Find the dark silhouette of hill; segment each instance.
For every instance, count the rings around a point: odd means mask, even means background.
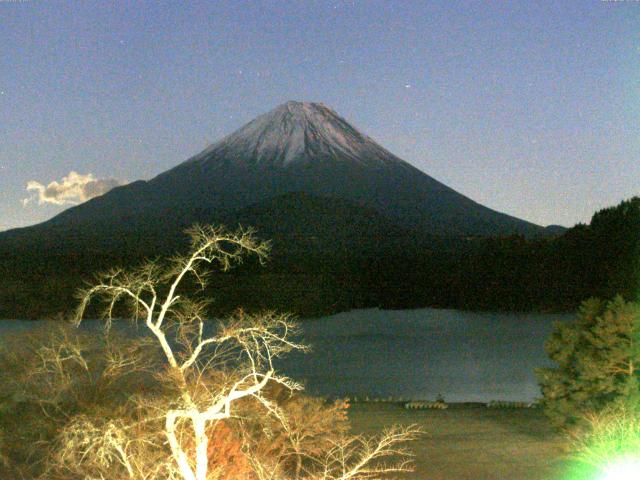
[[[573,310],[583,299],[593,296],[608,298],[620,293],[627,299],[637,299],[640,288],[640,198],[635,198],[596,213],[589,225],[580,224],[555,237],[528,239],[520,235],[490,238],[428,236],[400,228],[377,212],[346,201],[320,197],[298,192],[283,195],[242,209],[227,219],[230,226],[240,223],[257,225],[263,238],[273,238],[273,253],[266,269],[248,263],[228,274],[212,275],[210,289],[203,294],[216,299],[214,313],[223,313],[241,306],[251,310],[267,308],[290,311],[303,315],[317,315],[361,307],[416,308],[425,306],[482,310]],[[130,265],[141,261],[139,250],[106,253],[96,250],[71,248],[34,256],[27,250],[0,250],[0,318],[39,318],[74,306],[73,292],[90,272],[117,265]]]

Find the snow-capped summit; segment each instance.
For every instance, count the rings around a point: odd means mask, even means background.
[[[353,162],[375,166],[383,166],[404,162],[379,145],[369,137],[361,133],[330,108],[320,103],[289,101],[260,116],[192,158],[190,162],[206,162],[219,158],[232,159],[237,162],[274,167],[285,167],[292,164],[320,160],[339,162]]]

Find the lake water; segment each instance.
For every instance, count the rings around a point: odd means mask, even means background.
[[[542,347],[555,322],[573,319],[571,314],[506,314],[463,312],[454,310],[423,309],[394,311],[372,309],[352,311],[302,322],[305,341],[313,350],[305,354],[293,354],[279,362],[278,368],[291,377],[304,383],[309,392],[334,397],[349,395],[433,400],[439,394],[449,401],[488,401],[493,400],[532,401],[540,396],[534,372],[535,368],[550,364]],[[3,331],[30,328],[32,322],[9,321],[0,323],[0,335]]]
[[[308,391],[331,396],[351,395],[419,399],[433,399],[440,394],[448,401],[488,401],[493,400],[532,401],[541,395],[533,372],[535,368],[551,364],[544,353],[544,343],[555,321],[567,321],[574,317],[570,314],[498,314],[429,309],[390,311],[372,309],[347,312],[303,323],[304,337],[314,350],[304,355],[296,354],[283,362],[283,369],[293,378],[305,381]]]

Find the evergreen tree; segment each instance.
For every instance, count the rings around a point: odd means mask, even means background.
[[[590,299],[581,304],[576,321],[569,323],[557,323],[545,346],[548,355],[559,366],[552,368],[543,368],[537,372],[543,395],[542,403],[546,413],[556,425],[569,428],[578,424],[585,415],[600,412],[603,408],[618,403],[636,403],[640,398],[639,381],[640,369],[640,304],[625,301],[620,295],[606,303],[598,299]]]

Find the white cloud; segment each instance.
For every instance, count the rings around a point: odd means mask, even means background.
[[[25,206],[30,203],[35,202],[39,205],[51,204],[58,205],[75,205],[104,194],[113,188],[125,184],[113,178],[97,179],[90,173],[85,175],[72,171],[68,175],[62,178],[61,182],[53,181],[46,186],[34,180],[28,182],[26,188],[32,195],[22,201]]]

